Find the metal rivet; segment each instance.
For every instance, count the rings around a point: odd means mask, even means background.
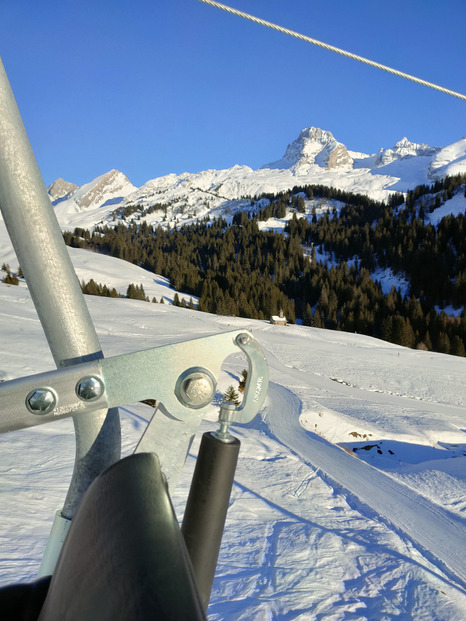
[[[206,369],[190,369],[181,375],[177,382],[176,391],[177,397],[183,405],[196,409],[202,408],[211,402],[214,396],[216,385],[215,380],[211,374]]]
[[[100,398],[104,391],[104,386],[102,381],[100,378],[93,376],[83,377],[77,384],[76,387],[76,393],[79,398],[85,401],[94,401]]]
[[[26,399],[26,405],[30,412],[37,415],[45,415],[50,413],[55,407],[57,403],[57,398],[52,390],[44,388],[38,388],[29,393]]]

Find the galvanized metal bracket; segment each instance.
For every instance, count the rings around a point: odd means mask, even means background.
[[[248,377],[241,407],[235,411],[235,422],[245,424],[252,420],[263,404],[268,387],[268,371],[264,356],[251,333],[243,330],[237,330],[127,354],[86,362],[35,375],[7,381],[0,384],[0,433],[26,428],[64,418],[154,398],[162,404],[150,422],[135,451],[156,451],[169,482],[175,485],[193,437],[214,397],[222,363],[229,355],[243,351],[248,361]]]

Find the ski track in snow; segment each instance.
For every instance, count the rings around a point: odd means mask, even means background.
[[[433,555],[442,564],[453,581],[466,589],[466,557],[464,553],[464,542],[466,538],[466,524],[463,518],[444,509],[384,473],[327,441],[318,435],[304,429],[299,421],[303,405],[296,394],[279,384],[270,383],[267,404],[264,411],[265,420],[272,434],[307,463],[320,470],[420,546],[427,556]],[[268,364],[280,372],[281,381],[287,386],[286,375],[291,386],[301,374],[303,380],[309,382],[309,375],[294,369],[284,366],[278,358],[268,352]],[[347,399],[358,401],[360,389],[342,382],[331,388],[333,393],[339,393]],[[322,393],[329,392],[329,378],[313,376],[312,382]],[[391,394],[390,399],[406,403],[409,398]],[[384,393],[374,393],[371,397],[375,402],[384,400]],[[436,411],[438,403],[422,403],[426,409]],[[323,399],[319,394],[320,401],[335,401],[335,395],[328,395]],[[443,409],[457,409],[453,406],[442,405]],[[348,387],[352,388],[352,395],[348,396]],[[367,394],[362,398],[367,401]]]
[[[247,443],[246,455],[255,454],[257,460],[240,460],[209,612],[210,621],[235,619],[261,621],[265,619],[361,619],[411,619],[462,620],[461,603],[466,601],[462,591],[424,558],[408,539],[395,530],[366,506],[319,469],[310,466],[290,453],[259,426],[257,430],[249,431],[241,441]],[[437,596],[436,616],[428,617],[423,609],[427,597],[430,611]],[[447,592],[453,602],[459,600],[459,606],[446,604],[444,596]]]
[[[330,399],[340,398],[342,404],[367,401],[367,390],[360,390],[318,375],[312,376],[284,363],[265,349],[272,376],[279,374],[281,386],[272,382],[263,415],[265,424],[254,424],[255,433],[260,434],[258,444],[247,449],[247,454],[257,454],[262,468],[256,462],[238,470],[225,538],[228,551],[221,553],[209,614],[210,620],[317,619],[407,619],[463,620],[465,563],[461,556],[465,532],[463,517],[452,514],[376,469],[304,429],[298,421],[303,405],[298,395],[283,386],[296,386],[302,378],[308,385],[316,380],[315,394]],[[252,499],[264,503],[264,513],[260,512],[261,524],[252,529],[248,512],[238,511],[238,505],[252,504]],[[265,438],[282,445],[283,455],[276,446],[261,454],[267,443]],[[236,528],[242,530],[240,543],[231,533]],[[375,395],[375,401],[384,402],[383,392]],[[287,480],[279,492],[276,481]],[[288,448],[298,461],[284,455]],[[439,404],[422,404],[435,411]],[[407,398],[395,397],[404,406]],[[231,585],[243,584],[241,590]],[[452,601],[445,602],[447,592]],[[290,477],[290,461],[294,470]],[[418,519],[419,511],[425,518]]]
[[[466,558],[464,554],[464,544],[466,533],[464,520],[454,515],[409,489],[378,470],[352,456],[310,432],[305,432],[299,422],[300,401],[285,388],[272,384],[269,388],[270,404],[266,409],[266,420],[273,434],[283,443],[314,467],[318,468],[383,517],[418,544],[429,554],[433,555],[449,570],[452,581],[458,580],[462,587],[466,588]]]

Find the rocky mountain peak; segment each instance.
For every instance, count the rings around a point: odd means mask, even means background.
[[[387,149],[380,148],[375,161],[375,166],[381,166],[406,157],[421,156],[430,156],[435,154],[439,149],[436,147],[430,147],[429,145],[421,143],[416,143],[412,142],[405,137],[396,143],[394,147]]]
[[[331,132],[322,130],[314,127],[303,129],[295,141],[289,144],[282,159],[262,167],[265,168],[291,168],[294,172],[299,174],[313,165],[328,169],[344,167],[351,168],[353,164],[353,160],[349,154],[345,145],[337,141]]]
[[[51,197],[53,201],[58,200],[65,197],[78,188],[78,186],[73,183],[66,181],[62,178],[58,178],[47,188],[48,192]]]
[[[75,200],[80,207],[86,209],[93,206],[97,206],[109,201],[113,201],[117,198],[121,199],[137,189],[133,186],[126,176],[121,172],[117,170],[112,170],[99,177],[89,184],[80,188],[80,192],[76,193]]]

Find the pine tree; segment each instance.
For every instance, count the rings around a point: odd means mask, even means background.
[[[6,276],[0,281],[4,283],[6,284],[17,285],[19,284],[19,282],[18,277],[13,273],[11,273],[9,264],[3,263],[2,267],[2,271],[6,272]]]
[[[142,284],[138,285],[131,283],[127,289],[126,297],[130,299],[134,299],[138,300],[149,301],[149,299],[146,295]]]
[[[101,287],[91,278],[88,283],[84,283],[84,281],[83,281],[81,286],[84,294],[92,295],[97,296],[101,295]]]
[[[239,396],[237,392],[231,384],[227,389],[223,395],[225,401],[233,403],[237,406],[241,405],[240,404]]]
[[[308,303],[305,308],[303,320],[303,324],[306,326],[311,326],[312,324],[312,310],[310,304]]]
[[[466,356],[466,352],[464,344],[461,338],[457,335],[455,335],[452,341],[451,345],[450,354],[456,355],[459,356],[464,357]]]
[[[6,283],[4,284],[18,285],[19,283],[19,281],[16,275],[11,273],[8,273],[2,280],[1,282]]]
[[[390,342],[393,342],[393,317],[394,316],[390,315],[384,319],[383,325],[382,336],[383,340]]]
[[[430,335],[428,330],[427,330],[424,338],[424,342],[429,352],[430,351],[432,350],[432,343]]]
[[[313,326],[317,328],[324,328],[324,324],[321,318],[318,308],[316,308],[314,313],[313,320]]]
[[[296,202],[296,207],[299,213],[305,213],[305,202],[303,197],[302,196],[298,196]]]
[[[435,350],[441,353],[445,353],[446,354],[450,353],[451,346],[449,337],[448,336],[445,332],[441,331],[440,332],[436,341],[435,346]]]

